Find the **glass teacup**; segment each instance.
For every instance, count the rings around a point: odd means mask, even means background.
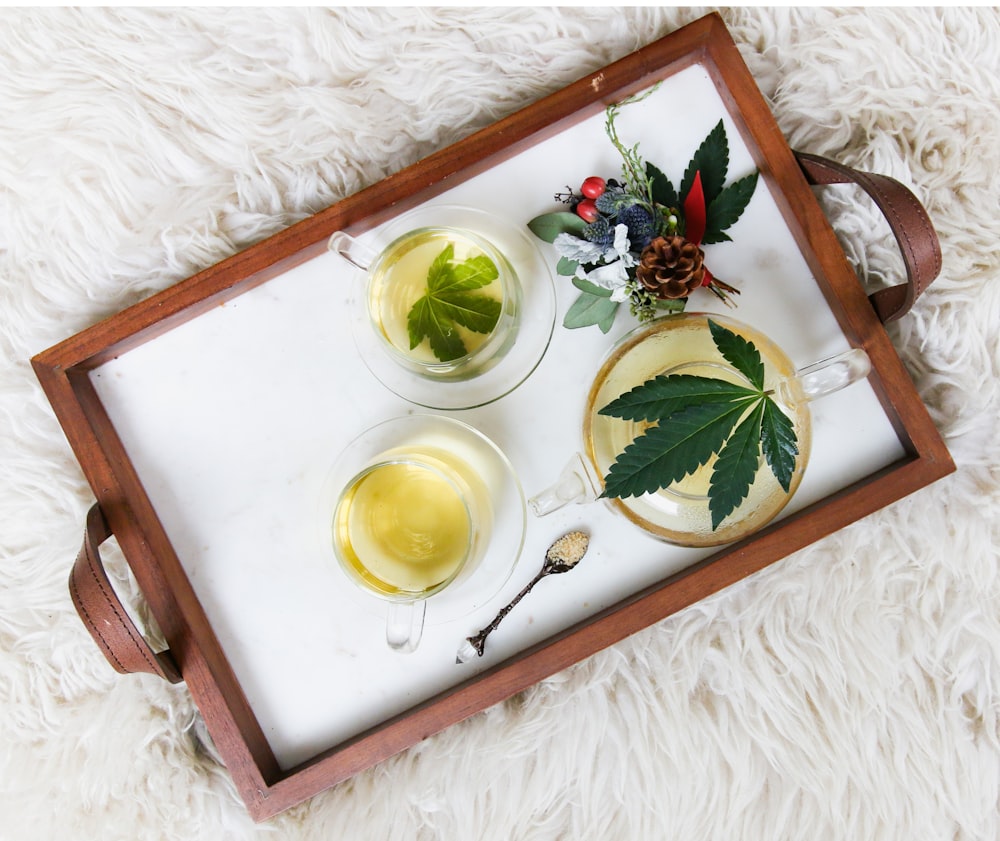
[[[606,500],[614,510],[659,539],[682,546],[713,546],[735,541],[761,528],[782,510],[797,490],[808,462],[811,436],[809,402],[844,387],[866,376],[871,365],[863,349],[853,349],[797,370],[777,344],[755,329],[725,316],[686,313],[664,317],[634,330],[620,340],[605,359],[590,388],[584,412],[582,452],[574,454],[555,483],[528,501],[535,514],[542,516],[571,502],[592,502],[602,494],[611,467],[622,452],[651,426],[647,421],[627,420],[601,413],[602,408],[640,384],[660,375],[694,375],[748,387],[747,378],[724,357],[712,339],[709,321],[719,324],[756,346],[763,363],[763,387],[794,428],[798,453],[786,487],[782,486],[761,455],[743,501],[719,524],[713,522],[708,493],[716,457],[676,481],[654,492]]]
[[[446,226],[427,226],[404,232],[377,253],[342,231],[331,237],[329,248],[367,273],[365,301],[370,327],[396,362],[418,375],[432,379],[465,380],[486,372],[500,361],[515,341],[521,304],[521,285],[510,262],[491,242],[474,231]]]
[[[460,615],[492,596],[507,579],[519,555],[525,528],[525,509],[520,487],[506,457],[491,440],[465,423],[433,415],[410,415],[380,423],[349,444],[334,468],[330,482],[338,489],[328,531],[339,567],[360,591],[387,603],[386,640],[391,648],[405,652],[415,650],[422,636],[427,600],[455,594],[454,602],[445,612]]]
[[[359,356],[369,370],[389,390],[411,402],[432,409],[467,409],[489,404],[515,389],[534,371],[548,348],[556,318],[555,293],[549,264],[525,229],[486,211],[464,206],[432,204],[416,208],[357,238],[343,231],[332,234],[327,248],[352,269],[353,282],[348,318]]]

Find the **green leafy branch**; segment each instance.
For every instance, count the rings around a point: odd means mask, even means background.
[[[685,478],[717,455],[709,485],[708,496],[713,531],[744,501],[757,473],[761,453],[781,487],[788,493],[799,449],[793,423],[764,389],[764,365],[753,343],[709,319],[711,335],[721,355],[751,383],[747,386],[716,378],[688,375],[658,375],[617,398],[601,409],[599,414],[628,420],[656,423],[625,448],[608,470],[603,498],[625,498],[655,492]]]
[[[449,242],[428,269],[427,292],[412,305],[407,317],[407,324],[411,350],[416,348],[426,337],[436,358],[443,362],[453,361],[469,353],[458,330],[460,326],[477,333],[488,334],[495,328],[502,310],[502,303],[491,296],[475,291],[492,283],[499,275],[498,268],[487,255],[478,255],[457,263],[454,258],[454,244]]]

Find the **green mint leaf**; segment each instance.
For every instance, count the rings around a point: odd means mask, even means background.
[[[611,329],[620,303],[611,300],[611,292],[584,281],[587,286],[594,288],[605,294],[597,294],[584,289],[567,311],[563,321],[563,326],[569,329],[575,329],[593,325],[597,325],[604,334]],[[573,284],[579,285],[576,278]]]
[[[764,384],[764,366],[759,353],[754,344],[710,319],[708,323],[716,347],[727,361],[750,381],[755,388],[763,392]]]
[[[668,177],[653,164],[646,162],[646,175],[650,182],[653,202],[668,208],[679,208],[681,204],[678,194]]]
[[[796,460],[799,451],[797,439],[792,421],[787,417],[770,397],[764,397],[763,404],[761,430],[761,442],[764,456],[774,475],[785,492],[789,491]]]
[[[696,152],[685,171],[681,184],[680,195],[686,198],[694,181],[695,174],[700,171],[702,185],[706,206],[710,205],[720,193],[726,180],[729,163],[729,148],[723,121],[720,119]]]
[[[759,398],[759,392],[721,379],[689,375],[658,375],[620,396],[599,410],[599,414],[634,421],[651,421],[667,418],[676,412],[699,403],[731,402],[735,400]]]
[[[468,291],[488,285],[499,276],[498,268],[492,260],[484,254],[471,257],[460,263],[454,262],[454,245],[449,242],[432,264],[428,272],[427,284],[428,292],[437,295]]]
[[[736,510],[746,497],[757,473],[761,446],[761,422],[764,409],[764,400],[758,400],[750,414],[737,426],[720,451],[714,466],[709,488],[709,506],[713,532],[729,514]]]
[[[459,358],[467,352],[464,344],[453,324],[442,318],[428,296],[423,296],[413,306],[408,315],[408,327],[411,350],[415,348],[427,337],[433,353],[441,361],[448,361]]]
[[[528,226],[534,235],[543,241],[551,243],[561,233],[568,233],[582,237],[586,222],[575,213],[563,211],[540,215],[528,222]]]
[[[725,187],[706,208],[706,229],[702,241],[704,245],[730,240],[730,237],[723,232],[738,220],[746,208],[756,189],[759,174],[755,172]]]
[[[684,478],[706,462],[722,447],[733,428],[747,407],[747,401],[736,401],[729,403],[711,403],[694,405],[674,414],[648,430],[628,445],[611,466],[605,480],[605,488],[601,496],[607,498],[624,498],[654,492]]]
[[[498,322],[502,308],[501,302],[487,295],[473,291],[491,284],[498,276],[498,268],[489,257],[482,255],[469,258],[459,263],[454,262],[454,244],[449,242],[432,263],[428,271],[427,292],[413,304],[407,316],[407,325],[411,349],[416,348],[426,337],[436,358],[443,362],[451,361],[465,355],[467,350],[455,325],[483,334],[491,332]]]

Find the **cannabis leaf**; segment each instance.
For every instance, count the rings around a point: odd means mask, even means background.
[[[474,332],[487,334],[493,330],[498,322],[502,307],[501,302],[485,294],[474,291],[490,284],[499,276],[498,268],[487,255],[478,255],[456,263],[454,256],[454,244],[449,242],[428,269],[427,292],[412,305],[407,317],[407,323],[411,349],[416,348],[426,337],[438,361],[446,362],[459,358],[468,352],[457,328],[461,326]]]
[[[688,375],[658,375],[616,398],[600,410],[600,414],[626,420],[656,422],[626,447],[609,469],[602,497],[623,498],[652,493],[684,478],[717,456],[709,483],[708,496],[713,531],[744,501],[758,471],[761,453],[781,487],[788,493],[799,450],[793,424],[764,389],[764,369],[760,354],[753,343],[709,319],[708,323],[714,343],[727,362],[750,382],[747,386],[717,378]]]

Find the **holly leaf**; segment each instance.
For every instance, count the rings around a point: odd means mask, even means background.
[[[794,471],[796,458],[799,452],[797,439],[792,422],[780,409],[770,397],[765,397],[762,403],[761,442],[765,459],[782,488],[788,493]]]
[[[729,236],[723,232],[738,220],[746,208],[756,189],[759,173],[755,172],[725,187],[713,201],[708,205],[706,213],[706,229],[702,239],[702,245],[732,240]]]
[[[580,278],[573,278],[573,284],[582,292],[567,311],[563,321],[563,326],[569,329],[575,329],[595,325],[604,333],[608,332],[613,324],[620,303],[611,300],[612,291]]]
[[[577,214],[565,211],[539,215],[528,222],[528,228],[541,240],[552,243],[560,233],[568,233],[581,237],[587,223]]]
[[[415,348],[426,338],[436,358],[443,362],[451,361],[465,355],[467,350],[457,327],[461,326],[476,333],[489,333],[494,329],[499,319],[502,308],[500,301],[488,295],[476,291],[493,282],[499,275],[497,267],[489,257],[482,254],[457,263],[454,259],[454,244],[449,242],[428,269],[427,292],[413,304],[406,318],[411,349]]]
[[[651,196],[654,202],[668,208],[680,208],[681,202],[676,190],[669,179],[662,171],[647,161],[646,166],[646,173],[651,185]]]
[[[750,414],[740,422],[719,452],[711,477],[708,496],[713,532],[726,517],[738,508],[746,497],[757,473],[761,446],[761,421],[766,401],[758,400]]]
[[[759,392],[722,379],[682,374],[656,376],[620,396],[599,410],[599,414],[634,421],[653,421],[668,417],[689,406],[700,403],[729,402],[740,399],[756,399]]]
[[[661,421],[629,444],[610,467],[601,496],[605,498],[624,498],[654,492],[684,478],[709,460],[723,445],[736,423],[747,408],[746,400],[722,403],[703,403],[690,406]]]
[[[762,392],[764,385],[764,367],[759,352],[753,344],[749,341],[719,324],[709,319],[708,324],[716,347],[726,360],[749,380],[754,387]]]
[[[695,153],[686,170],[682,179],[680,191],[681,197],[686,197],[694,181],[695,174],[700,171],[703,191],[706,205],[711,204],[721,192],[726,180],[729,163],[729,146],[723,122],[721,118]]]

